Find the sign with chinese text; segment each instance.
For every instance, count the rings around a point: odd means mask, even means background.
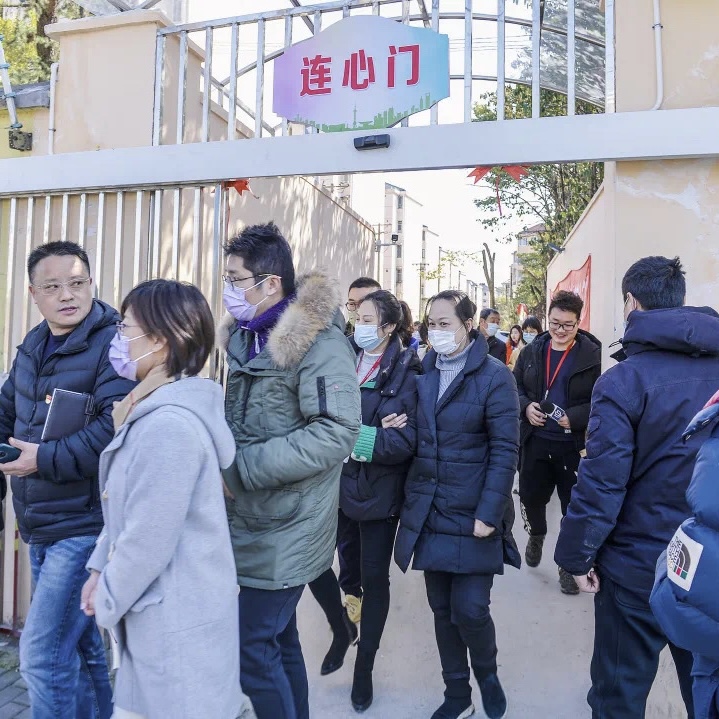
[[[274,87],[273,112],[291,121],[313,126],[327,132],[373,129],[392,127],[408,116],[428,109],[449,95],[449,38],[429,29],[412,27],[379,16],[356,16],[343,19],[312,38],[289,47],[274,63]]]

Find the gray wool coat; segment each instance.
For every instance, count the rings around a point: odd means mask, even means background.
[[[150,719],[235,719],[240,713],[243,701],[239,681],[239,638],[236,572],[223,498],[221,470],[234,460],[236,446],[224,418],[222,389],[210,380],[189,377],[161,387],[137,405],[100,458],[100,486],[105,526],[87,567],[101,572],[95,602],[97,623],[112,630],[119,644],[121,660],[115,688],[115,706]]]

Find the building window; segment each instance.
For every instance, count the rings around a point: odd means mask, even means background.
[[[520,237],[519,239],[519,243],[518,243],[520,247],[528,246],[528,238],[526,237]]]
[[[397,232],[402,232],[403,222],[400,220],[398,220],[397,223]]]
[[[400,244],[396,245],[396,257],[399,258],[397,259],[402,258],[402,246],[403,245]]]
[[[401,284],[403,280],[402,279],[402,269],[397,267],[396,272],[396,284]]]
[[[397,209],[403,209],[403,199],[404,199],[402,195],[399,195],[397,199]]]

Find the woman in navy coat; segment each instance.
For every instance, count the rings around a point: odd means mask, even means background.
[[[485,713],[491,719],[505,717],[508,704],[497,675],[497,651],[494,625],[489,611],[490,593],[495,574],[502,574],[505,562],[518,568],[521,560],[511,532],[514,519],[511,492],[518,459],[519,429],[519,402],[515,380],[504,363],[488,355],[487,341],[473,329],[476,307],[463,292],[447,291],[436,295],[428,304],[427,321],[432,349],[423,361],[424,375],[418,378],[417,453],[405,485],[405,497],[395,549],[395,559],[404,572],[411,565],[424,572],[428,600],[434,614],[435,631],[446,689],[444,702],[431,719],[459,719],[473,714],[470,683],[470,663],[479,684]]]

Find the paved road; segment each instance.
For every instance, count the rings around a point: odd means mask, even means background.
[[[538,569],[509,570],[494,583],[492,612],[497,626],[501,680],[508,692],[511,719],[588,719],[591,715],[586,703],[593,632],[593,599],[587,595],[568,597],[560,594],[556,567],[551,560],[556,539],[556,530],[547,540],[545,559]],[[421,572],[403,574],[394,566],[392,577],[392,607],[375,671],[375,703],[365,715],[368,719],[428,719],[442,701],[443,686],[433,631],[432,616],[427,604]],[[330,635],[321,612],[309,592],[305,592],[300,605],[299,618],[300,631],[310,676],[312,719],[335,719],[355,716],[349,701],[355,650],[351,648],[345,667],[329,677],[319,676],[319,667],[330,642]],[[646,719],[685,718],[671,658],[662,657],[662,666],[650,700]],[[515,527],[515,535],[523,553],[526,537],[520,521]],[[552,526],[558,529],[559,509],[556,503],[551,506]],[[476,716],[481,719],[485,716],[479,706]],[[474,700],[479,702],[479,693],[475,685]]]
[[[551,561],[557,531],[547,539],[545,559],[538,569],[509,570],[496,580],[492,608],[498,635],[500,675],[509,697],[511,719],[589,719],[590,713],[585,700],[589,684],[589,665],[593,635],[593,599],[588,596],[566,597],[559,592],[556,568]],[[364,716],[368,719],[428,719],[442,700],[443,687],[433,632],[432,616],[427,604],[420,572],[402,573],[394,566],[392,576],[392,607],[375,670],[375,703]],[[322,613],[309,592],[305,592],[299,608],[299,626],[310,678],[311,719],[339,719],[355,717],[349,699],[355,650],[351,648],[344,668],[329,677],[320,677],[319,668],[331,638]],[[664,654],[647,710],[647,719],[679,719],[685,717],[670,655]],[[29,702],[21,679],[16,671],[0,671],[0,719],[30,719]],[[523,552],[526,541],[524,531],[519,523],[514,533]],[[559,512],[556,503],[551,506],[551,527],[558,528]],[[483,719],[484,714],[478,706],[476,717]],[[475,686],[474,699],[479,702],[479,693]]]

